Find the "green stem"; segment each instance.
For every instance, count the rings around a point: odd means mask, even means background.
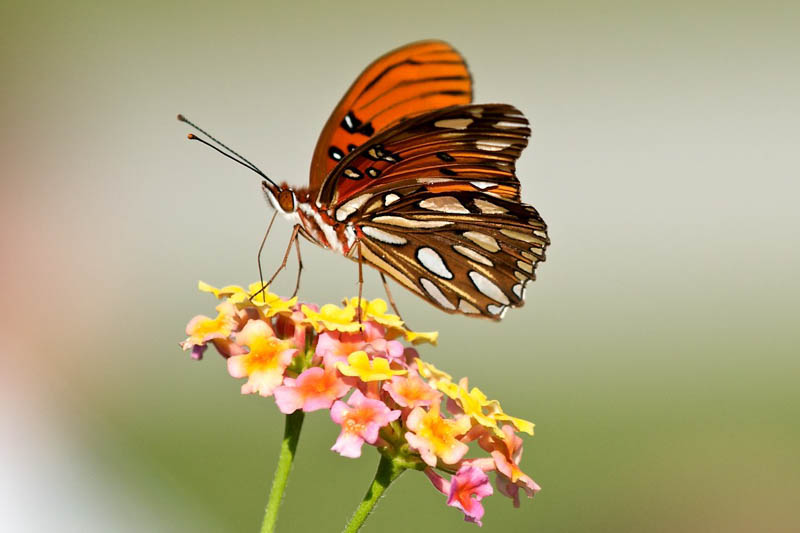
[[[381,459],[379,463],[377,471],[371,484],[364,497],[345,527],[342,533],[356,533],[362,526],[389,485],[401,475],[408,467],[399,461],[395,461],[381,454]]]
[[[274,533],[280,505],[282,501],[288,478],[296,451],[305,414],[299,410],[286,416],[284,436],[281,446],[280,452],[261,528],[261,533]]]

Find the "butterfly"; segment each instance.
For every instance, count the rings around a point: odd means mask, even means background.
[[[528,121],[518,109],[506,104],[472,104],[472,79],[463,57],[449,44],[434,39],[407,44],[378,58],[364,70],[341,99],[320,134],[311,161],[309,186],[297,188],[275,183],[250,162],[180,115],[179,119],[190,124],[239,159],[208,145],[263,176],[262,190],[269,203],[295,225],[281,268],[285,267],[292,244],[296,243],[301,268],[298,235],[359,263],[359,296],[363,282],[362,264],[377,268],[386,285],[386,275],[444,312],[500,320],[509,308],[523,306],[527,284],[532,280],[550,242],[546,225],[535,208],[520,201],[520,183],[515,174],[515,163],[526,145],[531,132]]]

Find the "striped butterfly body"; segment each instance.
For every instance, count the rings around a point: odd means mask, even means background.
[[[530,130],[527,120],[515,107],[502,104],[470,105],[472,97],[471,79],[464,60],[451,46],[438,40],[408,44],[376,60],[362,73],[338,104],[322,131],[312,158],[309,187],[295,190],[285,184],[277,185],[252,166],[265,178],[261,187],[270,203],[296,225],[292,241],[300,234],[319,245],[377,269],[443,311],[500,320],[508,308],[523,305],[526,284],[534,279],[536,266],[545,259],[545,250],[549,242],[546,225],[534,208],[521,202],[519,181],[515,174],[515,162],[527,144]]]

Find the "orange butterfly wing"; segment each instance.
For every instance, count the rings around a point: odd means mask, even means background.
[[[445,42],[433,40],[412,43],[392,51],[377,59],[365,69],[343,97],[323,128],[313,154],[310,172],[310,190],[318,191],[326,177],[346,155],[374,135],[399,121],[425,112],[450,106],[468,104],[472,98],[472,86],[470,74],[464,60],[458,52]]]
[[[326,179],[316,200],[336,222],[350,225],[358,231],[364,262],[376,268],[444,311],[500,320],[507,308],[522,306],[527,283],[534,280],[537,265],[545,259],[545,250],[549,244],[546,224],[535,208],[520,202],[520,184],[515,172],[516,161],[527,144],[531,132],[528,122],[519,110],[503,103],[451,107],[426,113],[396,125],[378,134],[346,157]]]

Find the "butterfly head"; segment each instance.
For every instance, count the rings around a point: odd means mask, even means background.
[[[278,211],[285,215],[291,215],[297,210],[297,204],[295,192],[286,184],[277,185],[271,182],[264,180],[262,183],[262,190],[269,203]]]

